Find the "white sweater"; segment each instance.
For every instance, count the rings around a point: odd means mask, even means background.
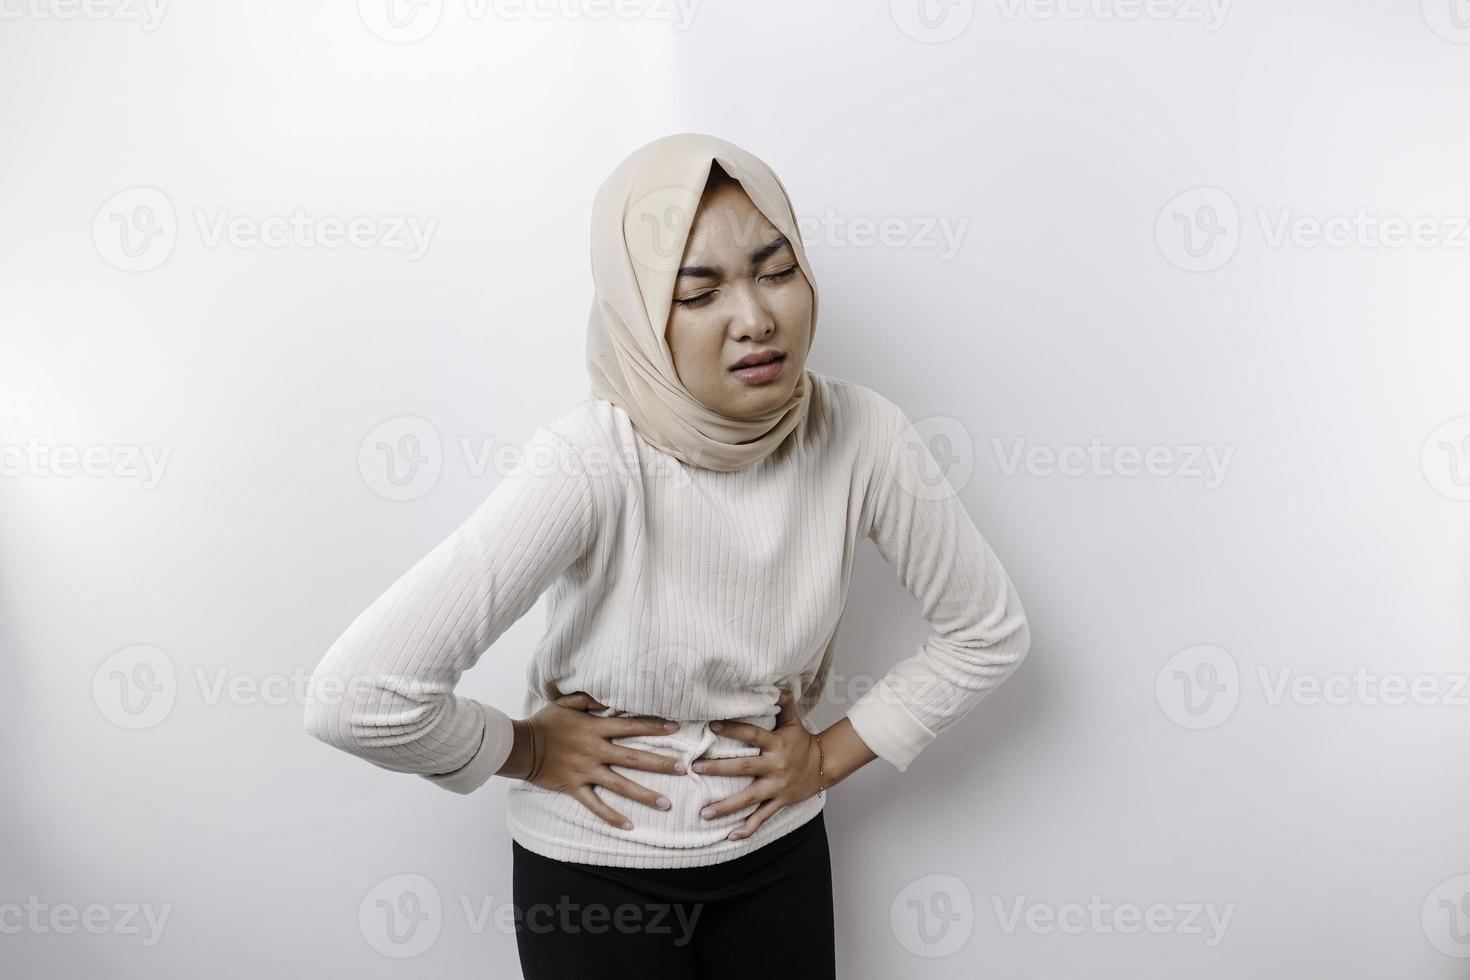
[[[413,566],[353,621],[316,668],[310,698],[305,719],[310,735],[388,770],[416,774],[454,793],[471,793],[503,766],[514,740],[510,714],[453,691],[459,676],[546,591],[549,600],[545,631],[529,662],[520,718],[564,694],[584,690],[617,715],[651,715],[683,722],[678,732],[615,741],[685,760],[759,754],[756,746],[709,731],[709,720],[734,719],[772,729],[780,683],[799,682],[804,717],[823,697],[859,540],[870,536],[933,628],[926,641],[873,684],[846,675],[838,692],[857,735],[879,756],[902,772],[921,750],[1012,673],[1029,648],[1029,627],[1013,584],[900,407],[869,388],[811,371],[813,403],[805,420],[774,453],[746,470],[726,473],[688,466],[639,439],[623,409],[591,395],[533,434],[522,459],[457,530]],[[698,810],[745,787],[753,777],[655,773],[614,766],[615,771],[671,799],[667,812],[596,787],[599,796],[634,822],[631,831],[610,825],[573,797],[516,779],[509,788],[506,818],[511,838],[532,851],[563,861],[630,867],[690,867],[731,860],[801,826],[823,808],[823,795],[780,809],[746,840],[725,839],[756,807],[706,821]]]

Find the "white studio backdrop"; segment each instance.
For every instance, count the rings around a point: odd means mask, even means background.
[[[695,130],[730,138],[770,162],[793,196],[824,293],[811,367],[875,387],[908,410],[1017,584],[1033,625],[1033,650],[1020,672],[901,774],[875,761],[829,797],[841,975],[863,980],[909,977],[1463,977],[1470,968],[1470,630],[1465,556],[1470,519],[1470,10],[1447,1],[931,0],[870,4],[557,0],[328,3],[0,0],[0,639],[7,681],[4,842],[0,847],[0,973],[8,977],[515,977],[503,780],[464,798],[335,752],[304,734],[304,679],[351,618],[468,515],[504,472],[501,455],[584,394],[588,210],[598,182],[630,150],[664,133]],[[870,544],[854,580],[823,726],[928,631]],[[543,617],[539,605],[488,651],[460,690],[513,710]]]

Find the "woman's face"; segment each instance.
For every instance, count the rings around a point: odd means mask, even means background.
[[[770,412],[786,402],[801,378],[811,338],[813,293],[788,240],[768,221],[738,184],[719,184],[705,192],[694,218],[675,284],[666,335],[678,377],[691,394],[709,409],[730,417],[747,418]],[[731,369],[747,355],[773,353],[784,356],[767,367],[738,373]]]

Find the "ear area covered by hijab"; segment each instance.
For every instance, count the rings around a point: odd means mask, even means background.
[[[678,267],[713,161],[739,182],[756,207],[790,242],[798,263],[812,289],[812,339],[815,335],[818,302],[816,281],[805,254],[793,208],[781,180],[762,160],[728,141],[699,133],[680,133],[645,144],[622,161],[600,187],[594,199],[591,226],[591,261],[595,292],[587,332],[586,360],[593,394],[625,409],[639,435],[652,445],[690,465],[721,471],[743,470],[770,455],[807,416],[813,382],[805,369],[786,403],[757,418],[735,418],[719,414],[695,399],[678,379],[665,334]]]

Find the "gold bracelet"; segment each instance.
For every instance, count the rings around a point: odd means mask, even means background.
[[[522,780],[528,782],[539,774],[541,760],[538,757],[538,737],[535,724],[528,719],[527,726],[531,750],[531,768],[527,775]]]
[[[819,751],[819,795],[824,795],[825,790],[824,783],[824,752],[820,734],[813,733],[818,745]]]

